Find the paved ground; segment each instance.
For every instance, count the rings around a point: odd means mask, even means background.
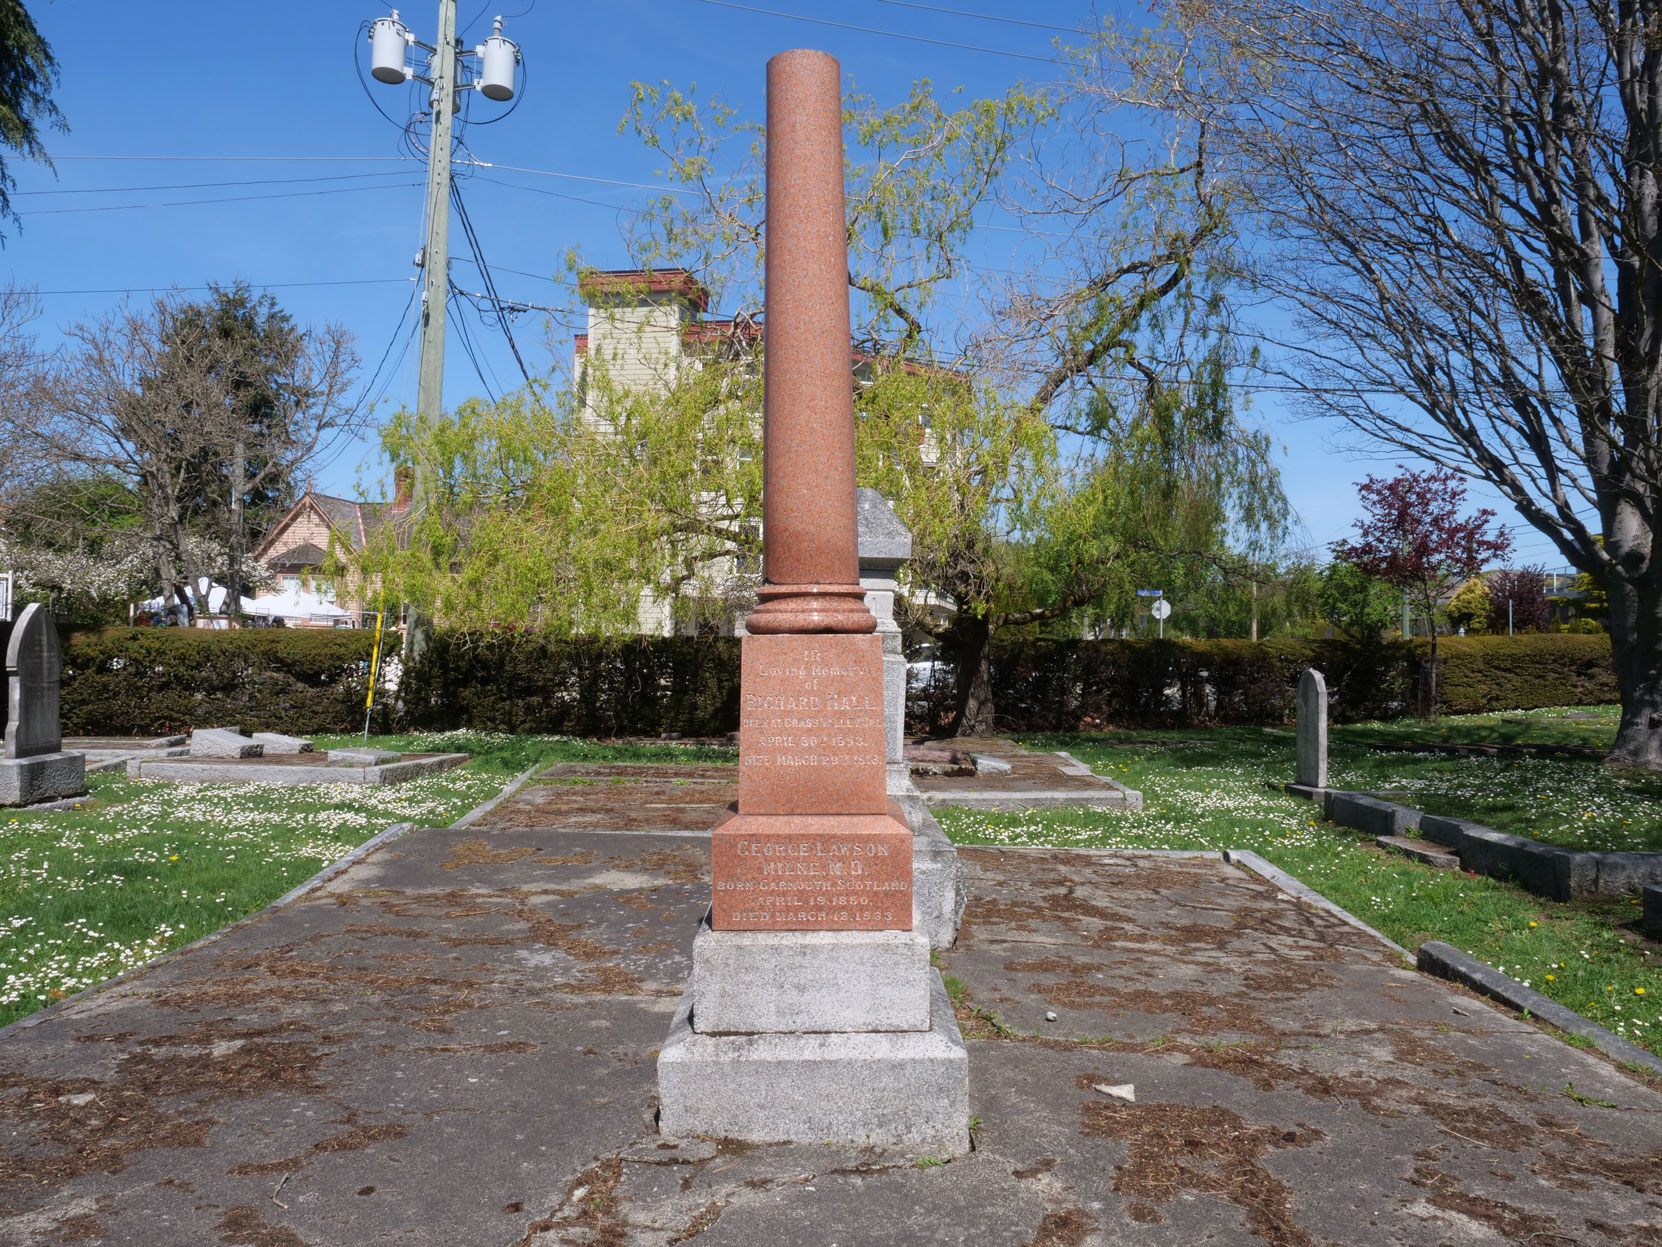
[[[466,830],[417,832],[382,848],[316,894],[6,1037],[0,1049],[0,1242],[11,1244],[552,1246],[962,1243],[1078,1247],[1094,1244],[1662,1244],[1662,1094],[1475,998],[1402,967],[1365,936],[1224,863],[1072,852],[966,850],[971,900],[961,941],[943,960],[968,991],[960,1016],[970,1047],[976,1151],[945,1164],[847,1147],[662,1140],[654,1133],[654,1058],[687,973],[690,939],[708,893],[703,828],[731,795],[720,771],[564,767]],[[1093,1089],[1133,1083],[1134,1105]]]

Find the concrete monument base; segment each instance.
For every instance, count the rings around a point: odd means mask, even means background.
[[[725,1035],[702,1035],[694,1029],[694,988],[684,994],[658,1061],[661,1134],[671,1137],[711,1136],[758,1142],[790,1140],[969,1150],[968,1057],[940,976],[930,972],[931,1027],[928,1031]]]
[[[924,810],[921,818],[914,826],[913,884],[914,892],[913,919],[914,930],[923,935],[931,949],[944,950],[954,946],[966,900],[966,893],[955,845],[949,840],[932,814]]]
[[[21,758],[0,758],[0,806],[25,806],[79,796],[86,792],[85,771],[85,756],[77,752],[60,751]]]
[[[843,1032],[925,1032],[931,1025],[929,944],[921,933],[906,931],[712,931],[708,915],[694,941],[690,998],[698,1002],[693,1025],[699,1034]]]

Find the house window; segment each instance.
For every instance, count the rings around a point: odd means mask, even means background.
[[[285,575],[281,577],[282,590],[286,594],[296,594],[300,591],[301,585],[301,578],[297,575]]]

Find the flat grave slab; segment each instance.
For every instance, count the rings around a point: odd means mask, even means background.
[[[1400,853],[1423,864],[1442,869],[1458,869],[1461,864],[1459,856],[1448,851],[1446,847],[1430,840],[1405,836],[1377,836],[1376,841],[1381,848]]]
[[[966,990],[956,1016],[970,1046],[975,1152],[922,1169],[904,1151],[666,1139],[655,1132],[655,1056],[680,996],[708,892],[707,844],[645,829],[638,805],[635,831],[589,831],[592,807],[575,801],[566,827],[557,800],[592,788],[531,786],[468,829],[418,831],[384,846],[320,890],[198,949],[8,1032],[0,1046],[0,1242],[106,1241],[160,1247],[186,1242],[375,1243],[663,1244],[698,1229],[697,1243],[1052,1243],[1259,1244],[1580,1241],[1642,1244],[1662,1226],[1662,1093],[1461,989],[1413,972],[1368,936],[1221,862],[1068,851],[962,849],[971,898],[959,944],[941,959]],[[1134,1104],[1093,1089],[1131,1083]]]
[[[990,810],[1016,810],[1075,806],[1140,809],[1141,794],[1110,779],[1092,774],[1089,767],[1066,754],[1032,751],[1005,737],[958,739],[948,743],[963,752],[990,759],[995,766],[982,766],[975,777],[915,774],[913,781],[929,806],[948,805]]]
[[[292,786],[334,784],[384,785],[396,784],[438,773],[467,763],[470,755],[455,753],[403,753],[399,760],[364,766],[333,763],[325,752],[237,758],[161,757],[131,754],[125,762],[128,779],[160,780],[179,783],[262,783]]]

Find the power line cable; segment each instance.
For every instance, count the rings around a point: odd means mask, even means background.
[[[530,382],[532,378],[512,334],[510,313],[503,305],[477,235],[458,187],[453,181],[451,187],[451,197],[464,233],[491,302],[495,310],[495,319],[504,336],[526,382]]]
[[[210,162],[372,162],[425,163],[424,150],[418,159],[408,156],[269,156],[199,155],[168,156],[90,155],[54,156],[53,161],[80,160],[103,161]],[[454,165],[524,173],[600,184],[678,194],[698,194],[685,188],[528,167],[508,165],[474,159],[453,161]]]
[[[319,177],[299,177],[187,183],[113,187],[69,188],[12,192],[12,196],[128,193],[183,189],[199,189],[263,185],[332,182],[357,179],[402,176],[402,171],[379,172]]]
[[[107,205],[86,207],[32,210],[21,212],[17,216],[28,216],[96,213],[178,206],[191,206],[321,196],[377,190],[421,187],[421,183],[405,182],[298,192],[283,192],[263,195],[218,197],[180,201],[162,201],[154,203]]]
[[[49,296],[97,294],[130,294],[168,292],[202,291],[218,288],[211,284],[136,288],[100,288],[33,291],[38,296]],[[358,286],[376,284],[404,283],[408,278],[379,278],[375,279],[362,279],[271,283],[249,283],[251,288],[257,290],[310,287]]]
[[[1077,35],[1081,33],[1077,27],[1067,27],[1017,18],[1013,18],[973,12],[913,2],[913,0],[878,0],[878,2],[895,6],[987,21],[1019,25]]]
[[[1071,65],[1070,61],[1008,50],[963,44],[952,41],[890,31],[808,16],[755,7],[726,0],[696,0],[700,3],[756,14],[781,18],[857,32],[957,49],[1065,66]]]
[[[464,25],[459,30],[458,37],[465,36],[466,30],[479,21],[492,7],[492,3],[487,3]],[[534,10],[537,0],[530,0],[525,8],[516,13],[500,15],[505,22],[526,16]]]
[[[458,340],[462,346],[488,399],[493,403],[497,401],[490,384],[486,379],[477,354],[475,350],[466,320],[458,311],[453,300],[447,307],[447,320],[455,326]],[[454,283],[450,283],[449,288],[452,295],[461,293]]]

